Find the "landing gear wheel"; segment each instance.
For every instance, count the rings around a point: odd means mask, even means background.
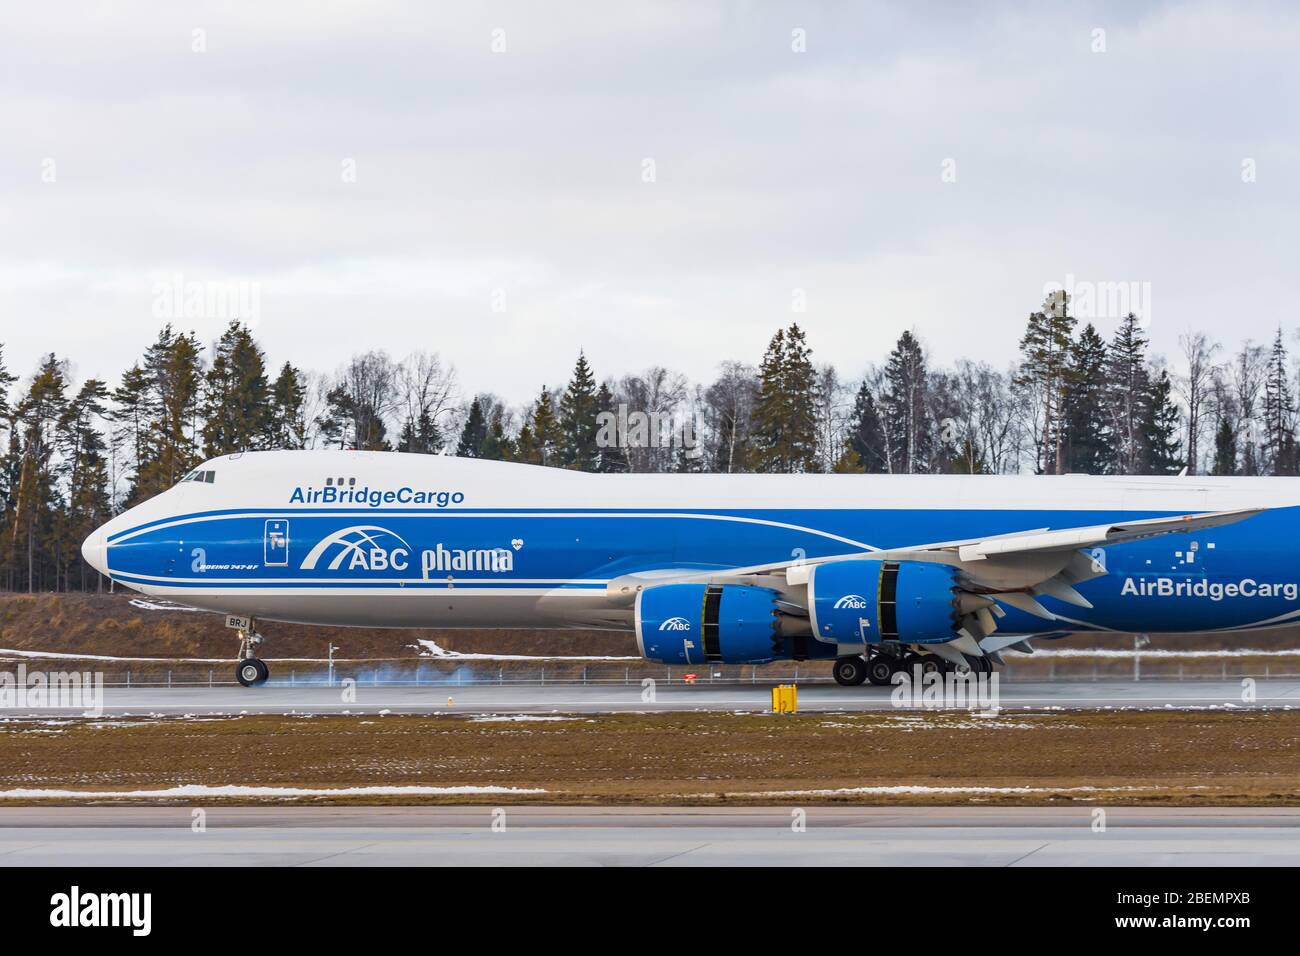
[[[860,656],[837,658],[833,670],[834,677],[837,683],[843,686],[856,686],[862,684],[868,675],[868,666],[866,661]]]
[[[237,659],[236,678],[241,685],[248,687],[260,685],[268,679],[269,669],[263,661],[256,657],[256,648],[265,641],[253,628],[252,618],[242,621],[243,626],[237,630],[240,643]]]
[[[921,656],[919,661],[923,675],[936,673],[941,674],[946,672],[947,668],[946,663],[943,659],[931,654],[927,654]]]
[[[244,686],[258,686],[269,678],[269,669],[264,662],[256,658],[246,658],[238,663],[236,671],[236,677],[239,683]]]
[[[892,682],[892,678],[899,668],[899,661],[886,656],[875,656],[867,664],[867,678],[874,686],[889,686]]]

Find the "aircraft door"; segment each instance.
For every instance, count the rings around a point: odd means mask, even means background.
[[[288,565],[289,531],[288,521],[284,519],[270,519],[265,522],[264,545],[264,565],[270,567],[284,567]]]

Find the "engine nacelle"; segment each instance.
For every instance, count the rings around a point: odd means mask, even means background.
[[[811,624],[814,634],[823,641],[833,641],[842,644],[868,644],[894,640],[906,643],[944,643],[956,637],[961,613],[955,592],[957,572],[949,566],[917,562],[895,562],[872,560],[842,560],[811,567],[808,585]]]
[[[635,621],[639,650],[648,659],[667,664],[742,663],[763,663],[779,659],[803,659],[809,656],[825,656],[817,642],[804,637],[783,637],[777,607],[779,593],[772,589],[740,585],[668,584],[647,588],[636,596]]]

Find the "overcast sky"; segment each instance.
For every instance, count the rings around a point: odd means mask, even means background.
[[[1012,360],[1024,321],[1050,283],[1131,283],[1156,348],[1174,358],[1180,331],[1199,327],[1230,344],[1300,325],[1295,303],[1300,159],[1300,9],[1280,3],[1048,4],[678,3],[110,3],[6,4],[0,19],[0,336],[10,368],[26,376],[47,350],[71,357],[78,375],[117,379],[161,326],[158,282],[197,283],[202,290],[256,291],[257,333],[272,359],[330,371],[359,349],[436,350],[457,366],[465,392],[492,390],[517,403],[566,378],[581,346],[602,378],[660,363],[706,381],[722,358],[758,361],[773,330],[797,318],[816,353],[853,378],[914,326],[940,363],[966,355],[1004,365]],[[226,320],[220,313],[176,321],[209,342]],[[1119,316],[1096,316],[1106,336]]]

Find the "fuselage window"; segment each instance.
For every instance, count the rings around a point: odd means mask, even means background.
[[[356,486],[356,479],[357,478],[353,477],[348,480],[349,487]]]
[[[326,485],[328,486],[332,486],[334,481],[332,477],[328,477],[326,481]]]

